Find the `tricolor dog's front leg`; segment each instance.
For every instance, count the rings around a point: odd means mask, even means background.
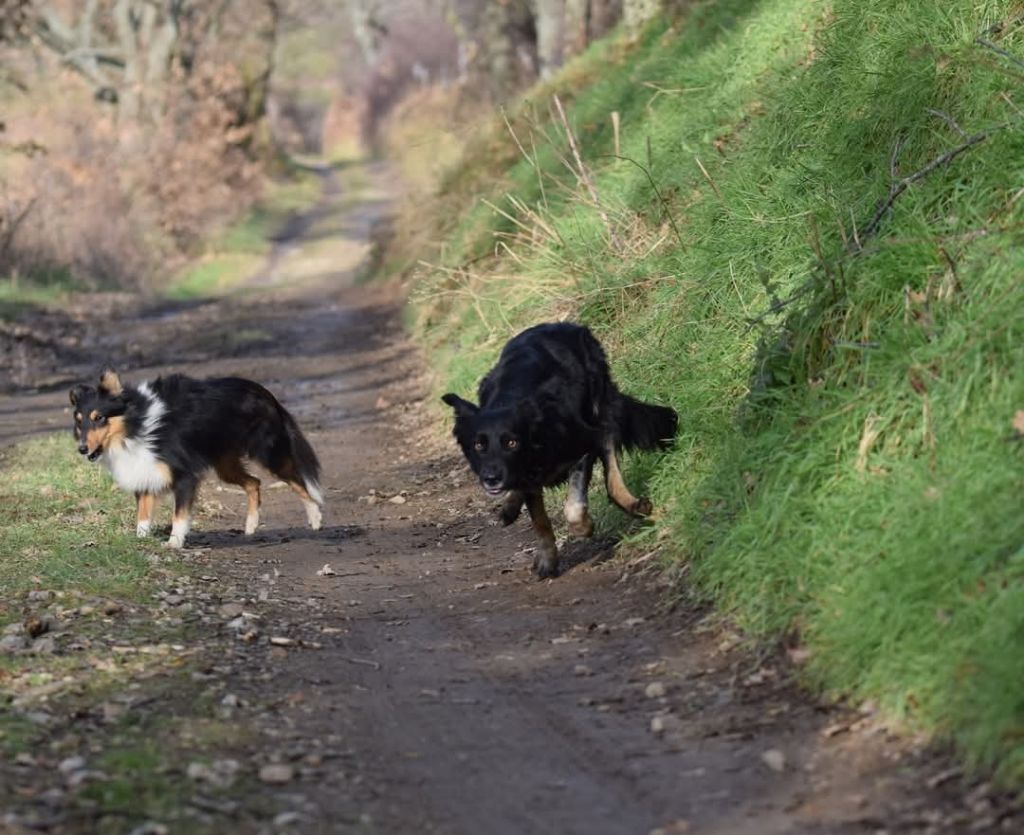
[[[137,506],[137,535],[140,539],[149,535],[156,502],[156,495],[150,493],[136,492]]]

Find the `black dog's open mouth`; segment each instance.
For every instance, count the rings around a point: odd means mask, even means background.
[[[490,487],[484,486],[485,492],[490,496],[494,497],[498,497],[502,495],[507,492],[507,488],[503,487]]]
[[[97,449],[89,453],[87,457],[89,461],[93,462],[97,460],[102,454],[102,448],[97,448]]]

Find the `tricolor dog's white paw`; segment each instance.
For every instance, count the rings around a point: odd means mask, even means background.
[[[305,508],[308,522],[312,530],[319,530],[322,525],[322,514],[321,507],[316,503],[312,501],[304,501]]]
[[[171,535],[165,544],[167,548],[178,550],[184,548],[185,536]]]
[[[246,517],[244,532],[246,535],[250,535],[254,534],[259,524],[260,520],[259,514],[253,514]]]
[[[151,528],[151,523],[147,521],[148,522],[139,522],[137,525],[137,538],[143,538],[149,536]]]

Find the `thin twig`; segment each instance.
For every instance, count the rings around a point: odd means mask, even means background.
[[[968,138],[966,133],[951,116],[939,110],[928,108],[926,112],[939,118],[945,122],[964,139]]]
[[[997,53],[1019,67],[1024,68],[1024,59],[1022,59],[983,37],[979,37],[975,39],[975,43],[981,46]]]
[[[645,174],[661,205],[663,217],[668,220],[681,249],[685,249],[681,234],[678,228],[675,220],[668,206],[668,202],[659,189],[649,169],[631,157],[617,153],[610,155],[603,155],[626,161],[634,165]]]
[[[873,214],[871,221],[861,231],[861,238],[867,238],[874,234],[878,229],[885,214],[892,206],[900,195],[906,191],[909,186],[922,179],[936,169],[948,163],[967,150],[987,139],[994,133],[1009,126],[1012,123],[1005,123],[969,137],[960,145],[936,157],[921,169],[893,184],[887,198],[881,201]]]
[[[554,94],[553,98],[558,114],[563,126],[569,145],[577,166],[577,175],[580,182],[587,190],[599,215],[604,223],[611,243],[616,250],[621,249],[621,245],[614,231],[610,218],[601,203],[596,190],[583,163],[576,141],[575,137],[567,119],[563,106],[558,95]]]
[[[369,666],[376,670],[381,670],[381,664],[375,661],[352,657],[343,657],[343,660],[355,665]]]
[[[695,155],[694,158],[698,166],[719,199],[724,203],[724,199],[716,184],[698,156]]]

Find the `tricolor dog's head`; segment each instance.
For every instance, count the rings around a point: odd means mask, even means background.
[[[442,397],[443,402],[453,408],[455,416],[454,434],[472,469],[489,495],[497,496],[509,490],[521,489],[529,475],[530,438],[534,435],[535,410],[529,400],[514,407],[484,409],[450,392]]]
[[[124,416],[126,409],[123,386],[117,373],[113,368],[107,367],[101,371],[98,386],[79,385],[70,390],[69,395],[73,410],[74,426],[73,430],[80,454],[87,456],[90,461],[95,461],[114,443],[123,438],[125,431]]]

